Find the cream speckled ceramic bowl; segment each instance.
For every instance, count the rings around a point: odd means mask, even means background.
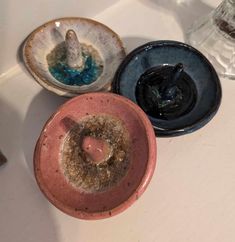
[[[118,67],[125,56],[125,51],[122,43],[118,35],[105,25],[90,19],[82,18],[64,18],[53,20],[39,27],[30,34],[25,43],[23,50],[23,56],[26,67],[40,85],[49,90],[59,95],[71,97],[83,93],[98,91],[109,91],[115,73]],[[97,50],[101,57],[104,65],[101,75],[92,83],[88,85],[76,86],[65,85],[54,78],[48,68],[47,56],[56,46],[64,41],[65,41],[66,32],[70,29],[74,30],[80,42],[89,45],[91,45]]]

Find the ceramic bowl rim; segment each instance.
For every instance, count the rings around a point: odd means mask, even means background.
[[[48,120],[43,127],[35,147],[33,160],[34,166],[34,174],[38,185],[40,189],[47,199],[56,207],[60,210],[67,214],[76,218],[90,220],[95,220],[107,218],[111,217],[118,214],[122,212],[132,205],[144,192],[149,184],[152,177],[153,176],[157,161],[157,146],[156,139],[152,125],[147,116],[140,107],[125,97],[121,96],[117,94],[100,92],[91,93],[83,94],[79,96],[73,98],[61,105],[56,111]],[[38,164],[40,156],[39,148],[42,144],[43,132],[46,128],[49,123],[53,121],[54,117],[63,109],[69,104],[73,102],[77,102],[80,98],[85,98],[91,95],[94,97],[106,95],[114,97],[117,100],[123,102],[130,107],[136,112],[140,120],[144,125],[145,130],[147,138],[148,146],[148,160],[146,163],[146,168],[143,176],[140,182],[134,192],[123,202],[122,202],[117,206],[110,210],[100,212],[96,212],[76,211],[72,208],[66,206],[58,200],[55,199],[47,189],[45,185],[41,181],[42,178],[38,169]]]

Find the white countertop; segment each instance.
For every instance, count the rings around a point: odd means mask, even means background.
[[[124,212],[112,218],[96,221],[83,221],[67,216],[51,205],[41,193],[34,179],[32,159],[35,142],[45,122],[58,106],[67,100],[42,89],[25,70],[21,63],[0,77],[0,147],[8,159],[8,163],[0,169],[0,242],[7,242],[175,242],[235,242],[235,163],[234,153],[235,135],[235,82],[227,79],[221,79],[223,93],[222,104],[217,114],[209,124],[194,133],[174,138],[157,138],[158,148],[157,169],[147,190],[136,203]],[[220,1],[178,0],[122,0],[109,7],[94,18],[108,25],[116,31],[123,39],[128,51],[150,40],[165,39],[171,39],[183,41],[184,32],[190,22],[196,17],[210,9],[204,2],[214,6]]]

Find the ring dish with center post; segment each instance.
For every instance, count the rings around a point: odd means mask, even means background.
[[[156,140],[153,128],[148,118],[142,110],[127,98],[111,93],[88,93],[76,97],[68,101],[58,109],[56,113],[49,119],[42,131],[37,143],[34,155],[34,167],[36,179],[40,188],[47,198],[59,209],[72,216],[83,219],[97,219],[106,218],[117,214],[125,210],[141,196],[147,187],[154,172],[156,161]]]
[[[162,40],[147,43],[133,50],[124,60],[118,69],[115,76],[113,84],[113,91],[119,94],[127,97],[137,104],[145,111],[153,125],[156,135],[163,136],[175,136],[193,132],[208,123],[216,113],[220,105],[222,93],[219,79],[215,70],[208,60],[199,51],[188,45],[180,42],[174,41]]]
[[[105,25],[91,19],[71,17],[53,20],[39,27],[31,33],[25,42],[23,50],[23,56],[26,67],[40,85],[49,90],[59,95],[71,97],[83,93],[101,91],[109,91],[111,88],[111,84],[116,70],[125,56],[125,51],[122,42],[117,34]]]

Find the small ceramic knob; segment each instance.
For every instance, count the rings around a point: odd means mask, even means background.
[[[76,33],[72,30],[68,30],[66,34],[65,40],[66,46],[67,63],[70,68],[79,69],[83,69],[84,67],[84,60],[82,54],[82,49],[81,45],[78,40]]]
[[[86,136],[83,138],[82,147],[82,148],[85,152],[88,158],[94,163],[99,164],[104,162],[108,160],[112,155],[112,150],[110,146],[105,140],[99,139],[90,136]]]
[[[182,63],[177,63],[179,64],[176,64],[171,72],[171,73],[168,78],[165,82],[163,82],[161,90],[162,92],[162,96],[166,99],[175,99],[176,95],[177,87],[177,82],[181,77],[184,70],[184,67]]]

